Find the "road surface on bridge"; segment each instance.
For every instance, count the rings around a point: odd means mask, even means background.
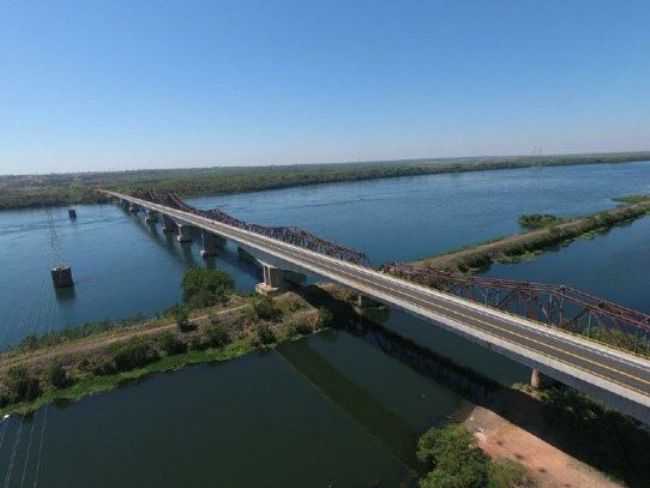
[[[395,306],[434,322],[531,367],[536,368],[549,376],[589,394],[601,398],[609,405],[650,424],[650,363],[647,359],[623,352],[529,319],[504,312],[488,306],[406,281],[369,268],[346,262],[197,215],[119,193],[103,191],[108,195],[169,216],[176,220],[222,236],[248,248],[256,250],[353,289],[387,304]]]

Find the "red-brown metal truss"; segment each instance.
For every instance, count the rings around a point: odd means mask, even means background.
[[[302,229],[295,227],[272,227],[249,223],[235,218],[218,209],[201,210],[187,204],[177,195],[173,193],[160,194],[152,191],[139,191],[132,195],[142,199],[188,212],[208,218],[212,220],[279,240],[294,245],[360,265],[368,265],[368,260],[366,255],[360,252],[323,239]]]
[[[636,337],[642,341],[637,341],[635,347],[647,346],[647,335],[650,330],[650,315],[623,306],[564,285],[555,285],[511,280],[441,271],[436,269],[402,263],[395,263],[382,266],[382,271],[437,289],[518,315],[526,317],[573,332],[596,336],[596,330],[619,331]],[[621,336],[621,343],[626,339]]]

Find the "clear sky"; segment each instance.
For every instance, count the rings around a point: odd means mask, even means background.
[[[90,0],[68,1],[0,0],[0,174],[242,164],[276,164],[473,155],[552,153],[650,149],[650,0],[552,0],[436,1],[216,1]]]

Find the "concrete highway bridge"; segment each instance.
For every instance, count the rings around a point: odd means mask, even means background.
[[[220,241],[228,238],[247,250],[261,254],[353,289],[361,295],[401,309],[436,324],[525,365],[533,369],[532,382],[536,381],[540,373],[600,400],[610,407],[650,425],[650,361],[637,355],[619,350],[561,330],[546,323],[503,311],[481,303],[414,283],[365,266],[303,248],[289,243],[187,211],[124,194],[102,190],[103,193],[120,201],[134,209],[146,211],[149,222],[156,222],[161,215],[165,226],[177,225],[179,242],[189,239],[188,229],[192,227],[203,230],[204,254],[212,254]],[[265,263],[264,268],[264,282],[257,286],[260,292],[270,292],[281,285],[283,270]]]

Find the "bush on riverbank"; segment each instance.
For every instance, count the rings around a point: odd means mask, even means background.
[[[519,217],[518,221],[520,225],[524,228],[529,229],[537,229],[547,227],[558,224],[565,220],[552,214],[524,214]]]
[[[205,308],[219,303],[223,303],[230,294],[234,288],[234,280],[226,273],[219,270],[199,268],[193,268],[185,272],[182,282],[183,296],[183,301],[192,308]]]
[[[41,393],[41,386],[38,378],[34,377],[28,369],[24,367],[18,366],[8,370],[5,382],[5,391],[0,394],[0,402],[4,405],[11,403],[16,403],[26,401],[31,401],[38,397]]]
[[[151,344],[134,340],[119,349],[114,356],[114,360],[115,367],[118,372],[127,371],[134,369],[143,367],[152,362],[157,360],[160,356],[157,350]]]
[[[57,363],[53,363],[48,369],[47,375],[49,383],[56,389],[60,389],[68,387],[72,382],[70,377],[65,369],[61,364]]]
[[[258,319],[272,321],[276,321],[280,317],[282,313],[280,309],[276,307],[271,298],[264,296],[258,298],[254,300],[253,304],[253,308],[255,315]]]
[[[517,488],[532,485],[523,466],[508,460],[491,461],[476,444],[474,436],[461,424],[450,424],[441,428],[432,428],[420,437],[417,448],[417,457],[426,466],[429,471],[420,481],[419,486],[423,488]]]

